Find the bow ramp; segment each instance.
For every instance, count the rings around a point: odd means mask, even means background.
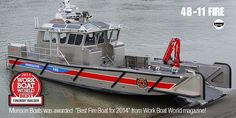
[[[202,84],[202,90],[201,97],[195,98],[183,96],[179,96],[180,98],[184,98],[186,101],[190,103],[190,104],[187,105],[187,107],[202,106],[215,102],[221,98],[227,95],[227,94],[229,90],[232,86],[232,77],[231,68],[228,64],[216,62],[211,66],[207,66],[203,64],[199,64],[198,66],[202,68],[196,73],[200,75],[204,81]]]

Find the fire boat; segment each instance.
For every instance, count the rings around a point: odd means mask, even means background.
[[[216,62],[212,65],[180,60],[180,38],[172,38],[166,51],[165,55],[161,58],[143,56],[125,55],[125,44],[119,40],[121,25],[117,25],[105,22],[92,20],[92,16],[86,11],[80,12],[76,6],[70,4],[70,0],[66,0],[62,2],[60,7],[54,18],[47,23],[40,26],[37,19],[35,20],[37,35],[36,41],[31,41],[13,42],[8,44],[7,65],[7,69],[15,73],[26,71],[32,72],[41,78],[52,80],[80,87],[119,94],[132,95],[145,95],[149,96],[170,95],[180,96],[180,97],[195,101],[202,105],[216,100],[226,95],[222,90],[222,88],[231,88],[231,68],[228,64]]]

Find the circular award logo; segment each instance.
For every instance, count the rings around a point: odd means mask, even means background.
[[[9,97],[9,105],[12,106],[29,106],[27,105],[34,106],[39,106],[43,105],[43,96],[40,95],[42,90],[42,85],[40,79],[34,74],[30,72],[22,72],[18,74],[12,79],[10,87],[11,93],[11,94]]]
[[[218,30],[223,29],[224,25],[224,21],[220,19],[218,19],[214,21],[214,27]]]

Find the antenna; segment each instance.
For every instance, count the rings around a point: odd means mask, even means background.
[[[34,17],[35,23],[35,28],[38,28],[39,26],[39,22],[38,17]]]
[[[70,0],[64,0],[65,9],[66,8],[70,8]]]

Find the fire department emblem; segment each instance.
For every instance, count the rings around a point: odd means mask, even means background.
[[[143,78],[137,78],[136,81],[136,83],[138,87],[143,89],[146,88],[147,88],[148,84],[147,80]]]

